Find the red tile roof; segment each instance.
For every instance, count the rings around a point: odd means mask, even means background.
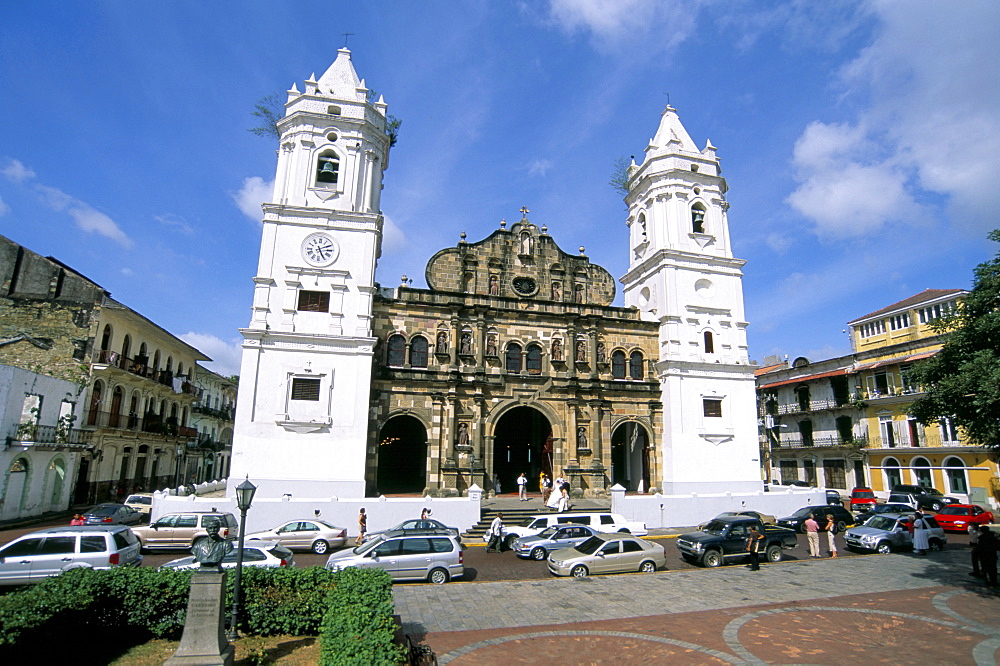
[[[778,364],[772,365],[759,368],[754,371],[754,376],[757,377],[779,369],[784,369],[787,367],[783,362]]]

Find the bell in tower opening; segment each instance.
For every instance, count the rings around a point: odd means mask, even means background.
[[[324,156],[319,159],[317,174],[317,182],[336,184],[338,179],[339,161],[335,157],[331,156]]]

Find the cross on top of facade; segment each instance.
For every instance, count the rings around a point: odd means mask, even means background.
[[[523,221],[527,217],[527,213],[531,211],[525,206],[522,206],[518,211],[522,213],[522,217]]]
[[[348,44],[348,40],[349,36],[352,36],[356,33],[348,32],[344,32],[346,33],[341,33],[345,38],[344,44],[344,48],[347,48]]]

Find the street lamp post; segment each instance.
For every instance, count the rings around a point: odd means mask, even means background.
[[[236,489],[236,497],[237,505],[240,511],[240,528],[238,542],[236,569],[233,592],[233,602],[230,625],[227,637],[230,641],[238,639],[238,616],[240,607],[241,585],[241,576],[243,561],[243,555],[246,513],[250,509],[256,488],[247,478]]]

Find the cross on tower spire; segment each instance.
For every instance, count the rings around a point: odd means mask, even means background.
[[[522,220],[526,220],[527,218],[527,213],[531,211],[525,206],[522,206],[519,210],[522,214]]]
[[[346,32],[344,33],[340,33],[345,37],[344,48],[347,48],[348,42],[348,36],[352,36],[356,33]]]

